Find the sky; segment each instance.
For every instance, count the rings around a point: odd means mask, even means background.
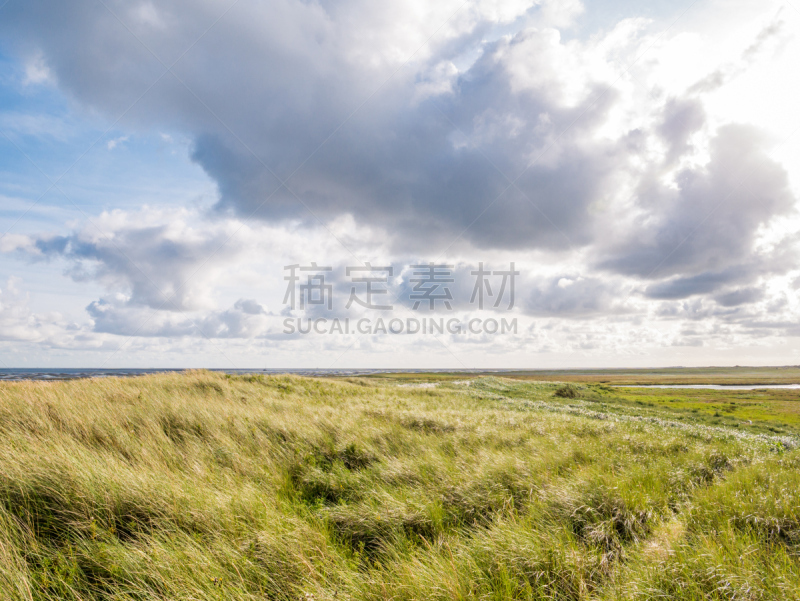
[[[465,0],[372,2],[367,0],[74,0],[0,0],[0,367],[433,368],[545,368],[800,364],[800,213],[800,70],[800,1]]]

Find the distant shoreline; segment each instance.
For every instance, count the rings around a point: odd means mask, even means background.
[[[729,389],[735,386],[756,387],[798,385],[800,381],[800,366],[753,367],[673,367],[665,368],[555,369],[401,369],[354,368],[350,369],[289,368],[237,369],[207,369],[206,371],[236,375],[275,375],[284,374],[315,377],[363,377],[398,380],[415,380],[423,376],[443,380],[462,378],[466,375],[478,376],[500,376],[514,379],[538,381],[561,381],[604,384],[611,386],[718,386]],[[77,368],[1,368],[0,381],[56,381],[112,377],[132,377],[161,373],[176,373],[193,370],[197,368],[121,368],[109,369]]]

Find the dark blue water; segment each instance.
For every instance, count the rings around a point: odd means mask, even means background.
[[[98,377],[121,376],[134,376],[146,374],[181,370],[149,369],[72,369],[68,368],[56,369],[46,369],[36,368],[30,369],[12,368],[10,369],[0,369],[0,381],[5,380],[63,380]]]
[[[0,370],[0,381],[38,380],[43,381],[65,380],[110,377],[127,377],[158,373],[181,372],[185,369],[78,369],[74,368],[58,369],[35,369],[5,368]],[[473,370],[456,370],[370,369],[243,369],[212,369],[208,371],[241,375],[248,374],[290,374],[306,376],[351,376],[384,373],[471,373]],[[475,373],[501,372],[505,370],[474,370]]]
[[[45,381],[111,377],[129,377],[157,373],[172,373],[186,371],[182,369],[75,369],[71,368],[63,369],[15,369],[0,369],[0,381],[36,380]],[[290,373],[300,375],[355,375],[365,373],[374,373],[370,370],[305,370],[301,369],[247,370],[234,370],[214,369],[208,371],[236,374],[267,374]]]

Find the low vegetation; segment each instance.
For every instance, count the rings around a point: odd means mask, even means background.
[[[0,598],[4,600],[229,600],[628,599],[800,599],[800,442],[791,430],[751,429],[688,410],[679,412],[666,401],[645,401],[607,387],[482,377],[466,381],[438,380],[434,386],[380,379],[325,380],[284,376],[228,376],[204,371],[133,378],[0,385]]]

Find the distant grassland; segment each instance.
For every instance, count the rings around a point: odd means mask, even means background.
[[[132,378],[0,385],[0,600],[89,600],[596,599],[800,599],[800,456],[795,391],[721,391],[614,389],[595,380],[591,386],[494,377],[438,378],[433,388],[416,384],[426,376],[328,380],[283,376],[228,376],[203,371]]]
[[[762,367],[737,367],[672,368],[614,369],[532,370],[489,372],[476,372],[473,376],[501,376],[505,378],[533,381],[552,381],[622,385],[689,384],[725,384],[729,385],[800,384],[800,366]],[[454,372],[439,372],[430,374],[410,373],[393,373],[377,374],[367,377],[394,380],[410,380],[421,379],[446,381],[464,379],[465,374]]]

